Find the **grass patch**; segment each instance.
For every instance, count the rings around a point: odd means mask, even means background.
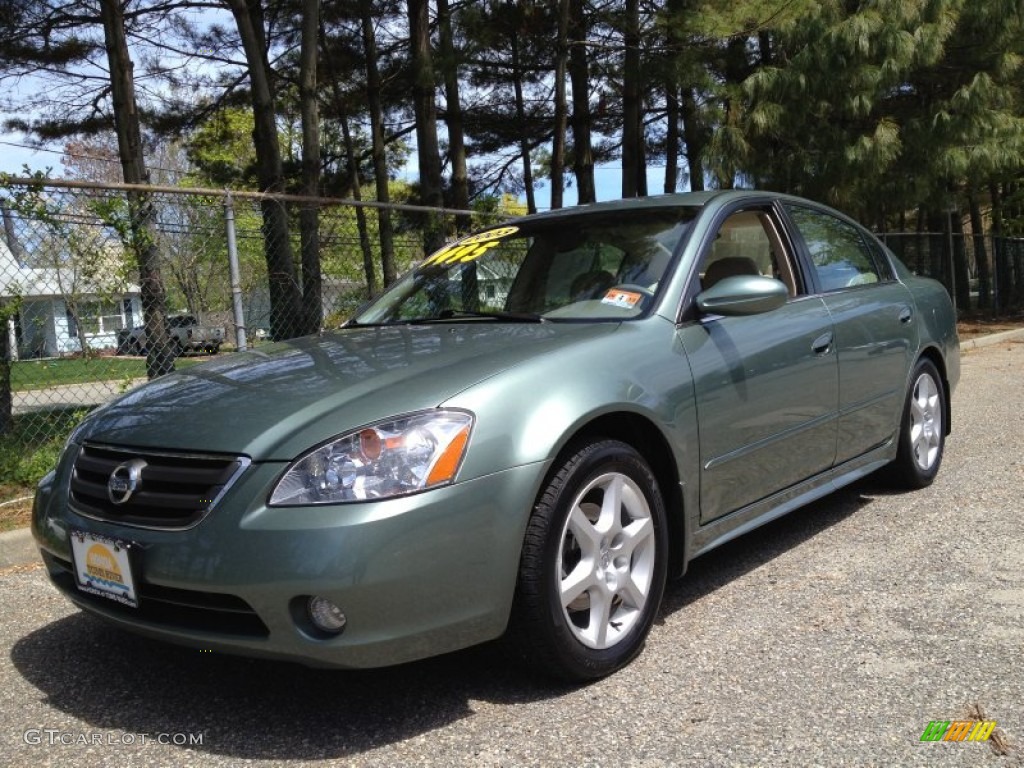
[[[11,364],[11,382],[13,391],[25,391],[43,389],[59,385],[142,378],[146,377],[145,359],[140,357],[105,357],[48,359],[20,361]],[[180,358],[175,361],[175,369],[185,369],[207,358]]]
[[[13,495],[13,500],[7,503],[0,504],[0,533],[27,527],[30,523],[32,504],[32,497],[24,498],[27,494],[20,492]],[[0,496],[6,495],[11,487],[0,483]]]

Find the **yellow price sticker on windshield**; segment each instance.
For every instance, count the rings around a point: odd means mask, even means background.
[[[471,235],[456,242],[442,248],[433,254],[424,262],[422,266],[435,266],[469,262],[479,258],[491,249],[499,244],[499,240],[518,231],[518,226],[506,226]]]

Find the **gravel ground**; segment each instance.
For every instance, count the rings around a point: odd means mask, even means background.
[[[954,406],[954,431],[939,478],[931,488],[911,494],[892,494],[870,478],[702,558],[667,591],[664,609],[641,658],[608,680],[580,688],[554,686],[510,666],[492,645],[390,670],[342,674],[198,653],[123,635],[70,608],[33,564],[1,571],[2,628],[0,765],[119,766],[313,764],[328,759],[345,765],[616,766],[934,766],[1021,766],[1024,737],[1024,528],[1021,517],[1024,343],[1007,343],[968,352]],[[969,707],[1000,726],[988,743],[923,743],[919,739],[930,720],[969,719]],[[190,748],[157,742],[202,738]]]

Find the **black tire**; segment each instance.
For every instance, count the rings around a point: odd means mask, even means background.
[[[580,683],[601,678],[625,666],[640,652],[660,605],[666,579],[668,544],[666,513],[658,483],[646,462],[630,445],[614,440],[603,440],[572,448],[568,459],[554,472],[536,504],[527,527],[520,564],[517,588],[507,637],[516,652],[532,666],[560,678]],[[612,500],[602,515],[601,511],[609,493],[618,494],[618,509]],[[562,588],[570,601],[563,609]]]
[[[901,423],[897,457],[886,469],[887,478],[895,486],[908,489],[919,489],[930,485],[936,477],[943,458],[947,416],[946,393],[942,378],[934,364],[929,359],[920,359],[914,369],[906,396]]]

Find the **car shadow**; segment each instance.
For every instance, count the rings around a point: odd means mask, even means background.
[[[200,652],[145,639],[114,628],[81,612],[40,628],[17,641],[10,655],[20,674],[47,697],[47,704],[97,729],[134,734],[202,734],[202,742],[188,749],[243,759],[335,759],[349,757],[442,728],[474,714],[473,701],[509,704],[555,699],[577,690],[576,686],[555,683],[519,667],[497,642],[432,659],[392,668],[363,671],[330,671],[309,669],[299,665]],[[660,615],[677,611],[845,519],[869,502],[879,488],[870,478],[759,529],[758,535],[739,538],[694,561],[686,577],[669,585]]]
[[[240,759],[287,760],[340,759],[431,732],[473,715],[473,700],[509,704],[557,698],[576,689],[540,678],[516,666],[499,644],[491,643],[449,655],[392,668],[361,671],[312,670],[296,664],[242,658],[172,646],[123,632],[81,612],[47,625],[16,641],[10,655],[18,672],[46,697],[48,705],[99,731],[130,734],[201,735],[202,741],[188,749]]]
[[[759,528],[753,533],[739,537],[692,561],[684,577],[670,582],[667,586],[662,604],[661,618],[686,606],[796,547],[859,511],[871,502],[874,497],[896,493],[875,476],[869,476]]]

